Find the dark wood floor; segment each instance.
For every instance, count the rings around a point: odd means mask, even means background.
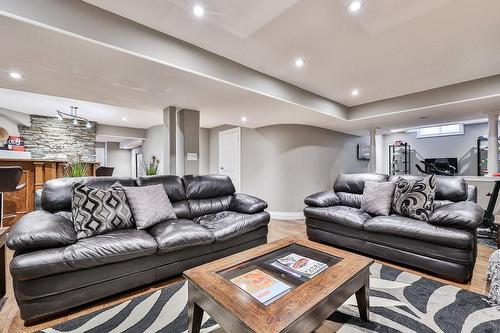
[[[19,311],[13,295],[12,283],[9,275],[7,281],[7,297],[0,312],[0,327],[4,333],[34,332],[80,316],[98,310],[117,304],[143,294],[149,293],[179,281],[183,278],[180,277],[164,281],[136,290],[115,296],[96,303],[80,307],[70,312],[53,319],[27,328],[19,317]],[[455,283],[405,267],[400,266],[378,260],[381,263],[435,280],[445,283],[454,285],[461,288],[483,294],[486,294],[487,290],[486,271],[489,257],[493,250],[485,246],[480,245],[473,279],[468,284],[459,284]],[[268,240],[269,242],[295,234],[305,233],[305,227],[303,221],[290,221],[272,220],[270,224]],[[334,327],[322,327],[316,331],[319,333],[336,331]],[[12,256],[12,251],[7,251],[7,264]]]

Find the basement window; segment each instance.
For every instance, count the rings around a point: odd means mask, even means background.
[[[446,125],[427,127],[417,129],[417,138],[421,138],[438,137],[442,136],[463,135],[464,133],[464,124],[450,124]]]

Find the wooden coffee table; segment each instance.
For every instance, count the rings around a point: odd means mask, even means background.
[[[369,266],[373,263],[371,259],[328,246],[310,241],[303,237],[291,237],[260,246],[189,270],[183,273],[188,282],[188,324],[190,333],[195,333],[200,331],[204,310],[227,332],[260,332],[264,333],[279,332],[310,332],[317,328],[351,296],[356,294],[360,316],[365,321],[369,320]],[[231,282],[232,278],[256,268],[260,269],[291,286],[293,290],[266,306]],[[296,253],[327,264],[327,269],[311,279],[299,279],[270,266],[269,263],[290,253]]]

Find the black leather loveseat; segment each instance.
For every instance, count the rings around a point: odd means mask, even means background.
[[[474,186],[468,186],[461,177],[436,176],[435,208],[428,222],[413,219],[393,214],[389,216],[371,216],[360,209],[365,181],[383,182],[393,180],[386,174],[343,174],[338,177],[332,191],[316,193],[306,198],[304,213],[306,217],[307,235],[312,240],[331,244],[422,269],[456,281],[464,282],[471,278],[476,258],[477,247],[476,228],[481,222],[484,211],[476,203],[477,191]]]
[[[161,176],[141,177],[137,179],[111,177],[65,178],[48,181],[44,186],[41,201],[42,210],[29,213],[17,222],[8,233],[8,246],[16,252],[10,264],[10,270],[13,280],[15,296],[20,309],[22,319],[30,321],[42,318],[72,307],[182,273],[186,269],[259,245],[266,243],[269,214],[263,210],[268,206],[264,201],[244,194],[235,194],[235,189],[229,177],[215,175],[193,177]],[[123,186],[141,186],[162,184],[172,203],[177,219],[161,222],[147,230],[125,229],[77,240],[71,217],[72,184],[77,181],[96,188],[108,188],[118,180]]]

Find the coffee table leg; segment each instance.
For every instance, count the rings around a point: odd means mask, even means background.
[[[369,279],[368,282],[355,293],[358,305],[358,306],[360,317],[363,321],[369,321]]]
[[[196,291],[194,286],[190,282],[188,285],[188,333],[199,333],[201,328],[203,313],[204,312],[202,308],[194,302],[194,294]]]

